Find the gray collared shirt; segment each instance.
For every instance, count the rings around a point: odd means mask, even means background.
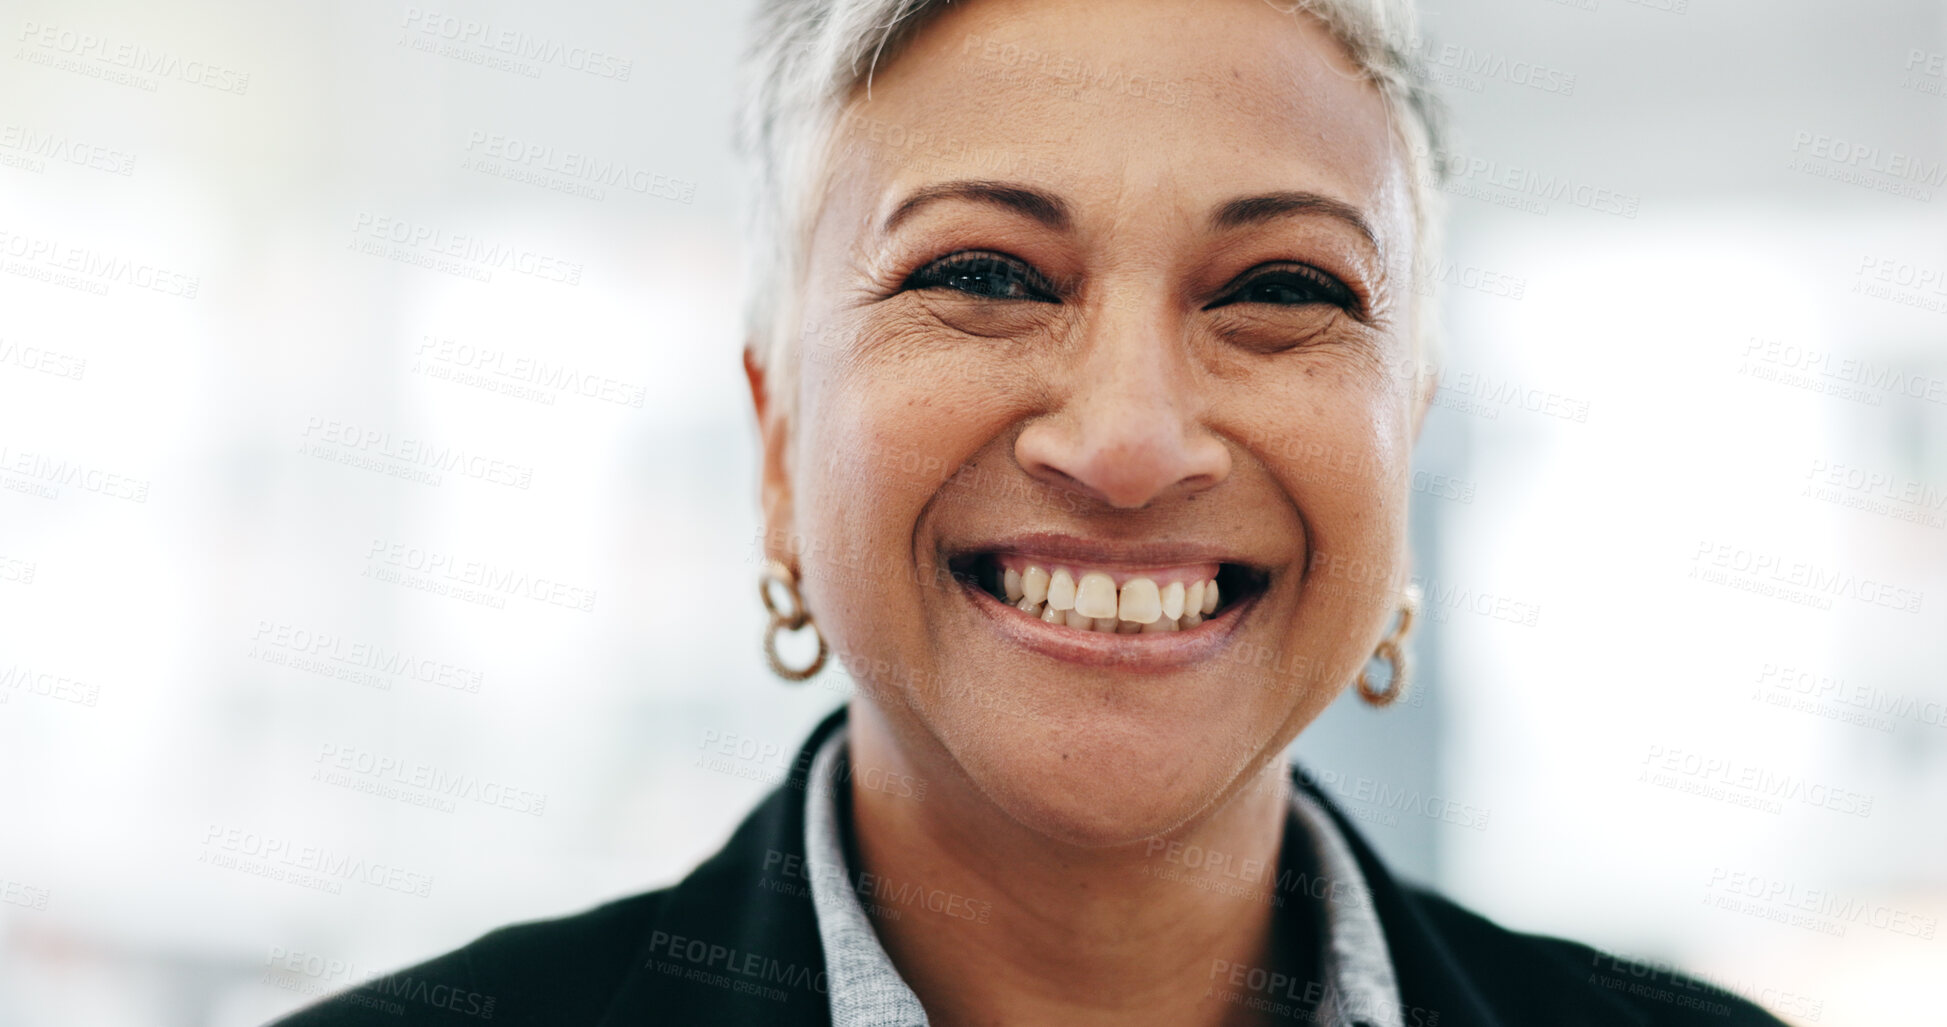
[[[806,814],[807,871],[826,963],[831,1018],[835,1027],[925,1027],[929,1022],[924,1008],[890,961],[850,882],[833,786],[846,755],[847,730],[842,727],[825,742],[814,758],[808,780]],[[1329,1027],[1401,1027],[1403,1019],[1395,974],[1370,893],[1346,841],[1325,811],[1300,789],[1293,789],[1293,812],[1313,842],[1321,881],[1332,883],[1322,904],[1325,914],[1322,950],[1325,987],[1313,1019]]]

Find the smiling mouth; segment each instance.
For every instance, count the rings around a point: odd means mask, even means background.
[[[1241,564],[1218,562],[1135,569],[1101,566],[998,552],[969,554],[951,561],[955,577],[1010,608],[1016,616],[1035,619],[1054,627],[1099,634],[1156,634],[1193,630],[1246,604],[1266,590],[1268,573]]]

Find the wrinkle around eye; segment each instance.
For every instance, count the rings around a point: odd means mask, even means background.
[[[1274,353],[1336,341],[1346,335],[1359,335],[1359,322],[1343,309],[1321,304],[1270,309],[1269,315],[1239,304],[1211,310],[1211,331],[1228,343],[1255,353]]]
[[[1354,350],[1377,357],[1386,346],[1385,331],[1338,307],[1315,305],[1303,307],[1272,308],[1276,313],[1262,314],[1248,308],[1226,307],[1211,311],[1210,331],[1227,344],[1256,354],[1271,355],[1289,352],[1334,349]]]
[[[887,316],[900,319],[909,330],[939,330],[986,339],[1013,339],[1048,338],[1059,334],[1070,319],[1070,307],[1045,302],[1003,301],[946,291],[917,290],[903,293],[889,302],[901,309]]]

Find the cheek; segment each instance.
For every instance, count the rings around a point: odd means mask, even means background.
[[[1249,409],[1257,415],[1239,435],[1297,500],[1308,519],[1340,523],[1404,505],[1412,438],[1413,390],[1410,360],[1403,363],[1361,350],[1322,353],[1254,386]],[[1369,349],[1395,349],[1382,343]]]
[[[970,458],[1000,437],[1024,410],[1023,397],[1033,392],[1019,364],[1021,344],[972,337],[941,327],[928,311],[908,303],[897,311],[854,312],[827,335],[826,359],[806,365],[800,379],[800,408],[808,415],[800,446],[808,473],[800,476],[804,488],[822,496],[827,516],[851,534],[878,528],[908,540],[919,512]]]
[[[807,367],[801,385],[794,482],[799,530],[821,555],[805,565],[806,593],[831,642],[842,649],[870,651],[875,658],[890,656],[883,649],[924,646],[923,619],[887,612],[920,610],[929,590],[951,585],[944,567],[934,566],[919,529],[931,503],[956,486],[953,476],[1003,430],[1008,418],[990,402],[979,402],[944,391],[938,383],[957,380],[949,373],[910,364],[900,369],[865,360],[850,360],[824,367]],[[917,659],[916,650],[901,658]]]
[[[1322,372],[1309,378],[1309,387],[1292,390],[1302,401],[1284,404],[1287,414],[1276,433],[1259,433],[1258,453],[1295,502],[1305,525],[1306,553],[1300,602],[1314,611],[1298,625],[1330,623],[1362,625],[1392,608],[1407,580],[1406,540],[1412,413],[1410,388],[1367,375],[1328,376]],[[1332,616],[1322,616],[1321,607],[1333,607]]]

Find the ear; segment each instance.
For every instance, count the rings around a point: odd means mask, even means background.
[[[770,394],[766,370],[759,362],[753,346],[747,343],[743,353],[743,362],[758,427],[760,450],[760,500],[764,518],[764,556],[792,565],[790,558],[794,528],[794,510],[787,457],[789,437],[788,425],[775,398]]]

